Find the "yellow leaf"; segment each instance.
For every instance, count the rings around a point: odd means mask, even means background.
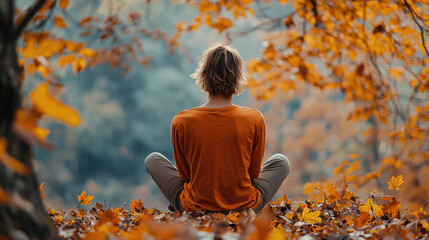
[[[79,203],[82,205],[86,205],[91,203],[93,198],[94,197],[88,194],[88,196],[85,195],[87,194],[85,190],[78,196]]]
[[[273,229],[269,234],[267,240],[285,240],[287,239],[283,228],[279,223],[279,226],[274,228]]]
[[[60,67],[63,67],[68,64],[72,64],[76,59],[76,55],[74,54],[70,54],[72,55],[61,56],[59,60],[58,61],[58,65],[59,63]]]
[[[349,155],[350,160],[351,159],[354,159],[358,157],[359,155],[360,154],[357,153]]]
[[[400,175],[396,177],[392,176],[391,181],[387,183],[389,184],[388,188],[392,190],[399,190],[401,185],[404,183],[402,174]]]
[[[414,215],[414,217],[422,219],[427,217],[428,215],[426,211],[425,212],[421,206],[419,210],[413,211],[411,213],[413,217]]]
[[[368,212],[372,211],[372,212],[375,216],[379,217],[383,216],[383,212],[381,206],[373,202],[373,198],[371,197],[366,201],[365,205],[359,207],[359,210],[363,212]]]
[[[282,4],[287,4],[288,0],[279,0],[279,3]]]
[[[59,0],[59,4],[60,8],[63,8],[61,9],[65,10],[69,4],[69,0]]]
[[[45,78],[48,77],[50,73],[49,69],[42,65],[38,65],[40,66],[37,66],[37,71],[41,73],[40,74]]]
[[[315,223],[320,222],[323,220],[317,216],[319,216],[321,212],[320,211],[316,211],[310,212],[310,211],[306,206],[300,215],[300,220],[307,223]]]
[[[49,133],[49,130],[42,128],[37,126],[37,123],[41,116],[40,113],[33,109],[30,110],[21,108],[21,109],[16,110],[14,119],[13,130],[18,136],[29,144],[36,143],[43,147],[49,149],[54,146],[46,141],[46,137]]]
[[[79,52],[79,54],[80,54],[86,57],[91,57],[95,55],[95,51],[89,48],[83,48],[85,49],[81,49]]]
[[[60,120],[70,125],[75,126],[79,124],[81,120],[79,115],[76,110],[66,105],[52,96],[49,91],[49,85],[45,82],[38,85],[33,91],[30,95],[30,99],[35,109],[40,113],[51,117],[55,119]]]
[[[80,71],[84,70],[85,66],[86,66],[86,62],[85,58],[80,58],[76,60],[73,63],[73,70],[77,73],[82,72]]]
[[[423,228],[427,231],[429,231],[429,223],[427,222],[423,222],[422,225]]]
[[[60,51],[64,46],[61,41],[53,39],[47,39],[45,38],[41,40],[37,41],[35,37],[31,37],[26,41],[26,45],[25,46],[22,50],[23,57],[28,58],[35,58],[39,56],[49,57],[54,53]]]

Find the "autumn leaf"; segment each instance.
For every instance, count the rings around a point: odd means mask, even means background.
[[[73,63],[73,66],[72,67],[74,72],[77,73],[78,73],[84,70],[86,66],[86,61],[84,57],[76,59]]]
[[[373,198],[371,197],[366,201],[365,205],[359,207],[359,210],[363,212],[368,212],[368,214],[371,210],[372,212],[375,216],[379,217],[383,216],[383,212],[381,206],[373,202]]]
[[[43,190],[44,182],[39,186],[40,198],[42,199],[46,198],[43,192],[42,193]]]
[[[401,185],[404,183],[402,174],[396,177],[392,176],[390,182],[388,182],[388,188],[392,190],[399,190]]]
[[[429,223],[427,222],[423,222],[422,225],[423,228],[427,231],[429,231]]]
[[[137,201],[136,201],[133,199],[132,198],[130,205],[131,210],[138,212],[140,212],[143,208],[144,210],[143,204],[141,199],[140,199]]]
[[[65,55],[60,57],[58,61],[58,63],[60,67],[64,67],[65,65],[74,63],[75,59],[76,61],[76,55],[74,54],[70,54],[72,55]]]
[[[81,20],[79,23],[81,25],[83,25],[95,19],[91,16],[87,16],[89,17],[86,17],[82,19]]]
[[[69,4],[69,0],[59,0],[59,7],[64,10],[66,9]]]
[[[308,223],[315,223],[320,222],[323,220],[317,216],[319,216],[321,212],[320,211],[316,211],[310,212],[310,209],[306,207],[305,207],[301,214],[299,214],[299,217],[301,221]]]
[[[29,144],[35,143],[46,149],[52,149],[53,145],[46,141],[46,137],[50,131],[41,127],[37,126],[37,123],[41,116],[41,114],[33,109],[18,109],[15,114],[14,122],[13,126],[13,130],[20,138],[24,140]]]
[[[266,239],[269,233],[268,228],[269,230],[270,222],[272,217],[272,213],[266,208],[265,208],[263,209],[262,209],[258,216],[254,221],[255,230],[251,233],[248,239],[251,240],[255,240]]]
[[[303,188],[303,194],[308,195],[312,194],[314,190],[315,189],[313,184],[309,182],[305,184]]]
[[[67,26],[67,25],[63,18],[59,16],[55,16],[53,17],[54,25],[57,27],[62,28],[66,28]]]
[[[55,218],[54,223],[57,224],[61,223],[65,220],[64,219],[61,214],[59,214],[55,216]]]
[[[85,195],[87,194],[85,190],[78,196],[79,203],[82,205],[87,205],[91,203],[93,198],[94,197],[88,194],[88,196]]]
[[[229,213],[226,217],[226,220],[233,222],[238,222],[240,218],[240,213],[238,212],[233,212]]]
[[[5,192],[1,187],[0,190],[0,205],[7,205],[9,204],[11,199],[10,198],[9,194]]]
[[[1,163],[9,168],[13,171],[20,174],[25,175],[26,175],[30,174],[30,170],[28,166],[17,159],[13,157],[6,152],[8,144],[6,139],[4,138],[0,138],[0,163]]]
[[[79,54],[80,54],[86,57],[92,57],[96,54],[94,50],[89,48],[85,48],[80,50],[79,49]]]
[[[30,99],[34,107],[37,111],[43,115],[46,115],[58,120],[60,120],[70,125],[75,126],[79,124],[81,120],[79,115],[76,110],[66,105],[57,99],[52,96],[49,91],[49,87],[48,83],[44,82],[36,87],[30,95]]]
[[[30,58],[36,58],[40,56],[49,57],[55,53],[59,52],[63,47],[64,49],[64,44],[62,41],[54,39],[46,38],[44,38],[40,40],[38,40],[34,37],[30,37],[26,42],[26,43],[25,47],[21,50],[23,55],[23,57]]]

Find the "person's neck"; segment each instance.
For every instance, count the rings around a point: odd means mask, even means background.
[[[232,102],[232,96],[228,97],[226,97],[219,95],[215,95],[209,94],[208,99],[208,100],[205,104],[201,105],[201,107],[210,108],[219,108],[228,107],[234,105]]]

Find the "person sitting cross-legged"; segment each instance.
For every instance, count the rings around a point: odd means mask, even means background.
[[[201,106],[182,111],[173,118],[171,125],[171,138],[174,154],[174,158],[177,168],[163,154],[155,152],[150,154],[145,160],[146,169],[170,204],[175,209],[181,212],[199,210],[224,212],[232,210],[237,211],[249,209],[259,212],[273,197],[289,173],[290,167],[288,159],[282,154],[274,154],[263,164],[266,131],[264,117],[258,110],[232,104],[232,96],[242,93],[246,80],[243,73],[243,62],[237,50],[230,46],[218,43],[205,50],[200,59],[199,66],[193,76],[203,91],[208,92],[208,101]]]

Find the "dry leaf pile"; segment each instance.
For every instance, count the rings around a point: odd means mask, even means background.
[[[360,200],[344,186],[339,192],[334,186],[324,194],[324,198],[316,201],[297,201],[293,202],[285,195],[276,201],[272,201],[258,214],[251,210],[224,213],[199,211],[179,213],[178,211],[163,212],[156,209],[146,209],[141,200],[131,200],[129,211],[123,207],[106,209],[102,204],[97,203],[92,207],[56,211],[49,209],[49,215],[62,236],[68,239],[233,239],[301,239],[427,239],[429,235],[429,216],[423,207],[415,211],[400,208],[401,204],[396,197],[372,193],[367,200]],[[92,197],[84,191],[79,197],[79,203],[84,206],[91,203]]]

